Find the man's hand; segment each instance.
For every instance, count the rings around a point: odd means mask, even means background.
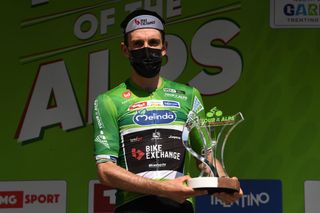
[[[232,194],[223,192],[219,193],[215,193],[214,196],[215,196],[225,203],[226,204],[230,204],[236,201],[242,197],[243,196],[243,192],[241,188],[240,188],[239,192],[235,192]],[[232,179],[239,180],[235,177],[232,177]]]
[[[176,202],[183,203],[187,198],[197,196],[204,195],[208,194],[207,190],[196,190],[191,187],[187,186],[186,183],[190,178],[190,176],[183,176],[172,180],[164,181],[163,184],[163,188],[165,193],[162,195],[160,195],[176,201]]]
[[[203,195],[209,193],[205,190],[196,190],[191,187],[187,186],[186,182],[190,179],[190,176],[184,176],[171,180],[162,181],[149,179],[132,173],[119,166],[112,162],[105,162],[97,165],[100,182],[107,186],[109,186],[127,191],[129,191],[143,194],[154,195],[168,198],[176,201],[182,204],[187,198],[195,196]]]

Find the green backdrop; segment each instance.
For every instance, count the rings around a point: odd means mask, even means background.
[[[96,179],[95,164],[93,157],[92,126],[87,120],[88,98],[89,54],[105,50],[109,50],[109,88],[116,86],[130,74],[130,66],[120,52],[121,32],[118,25],[125,14],[124,7],[127,3],[148,1],[73,1],[51,0],[39,5],[32,5],[31,1],[6,1],[2,3],[1,24],[1,108],[0,157],[2,164],[0,175],[0,181],[27,180],[66,180],[68,185],[67,212],[87,212],[89,180]],[[219,19],[228,20],[240,28],[240,32],[226,44],[221,41],[216,41],[215,45],[222,47],[226,45],[241,56],[242,64],[240,77],[234,85],[228,89],[215,94],[203,96],[206,108],[216,105],[228,114],[240,111],[245,115],[245,120],[232,134],[226,155],[228,171],[242,179],[281,179],[283,189],[283,213],[304,212],[304,180],[320,180],[320,173],[318,169],[320,141],[318,114],[320,103],[319,67],[320,31],[315,28],[271,28],[269,22],[270,12],[269,1],[244,0],[240,1],[227,0],[223,1],[210,0],[206,1],[181,1],[181,16],[166,18],[169,24],[166,31],[170,34],[177,35],[185,42],[188,60],[183,72],[176,80],[186,84],[196,76],[204,67],[191,56],[192,38],[200,27],[213,20]],[[19,124],[23,124],[23,116],[41,65],[49,64],[56,61],[64,61],[68,73],[83,125],[67,131],[62,130],[59,124],[51,125],[43,129],[41,136],[23,143],[18,142]],[[101,11],[115,7],[115,23],[107,28],[107,33],[101,33],[100,27],[89,39],[79,39],[73,32],[76,20],[84,14],[92,14],[100,24]],[[154,5],[162,3],[164,12],[169,1],[149,1]],[[216,67],[206,67],[210,74],[220,71]],[[81,27],[84,32],[90,29],[90,24],[84,23]],[[204,14],[211,11],[217,11],[202,17],[196,18],[196,14]],[[52,107],[56,106],[55,100],[51,98],[48,105]],[[175,25],[176,20],[184,20]]]

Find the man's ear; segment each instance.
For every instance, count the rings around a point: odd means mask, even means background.
[[[163,57],[164,56],[167,54],[167,41],[165,41],[162,48],[162,53],[161,51]]]
[[[121,50],[123,54],[125,57],[129,58],[129,51],[128,47],[123,43],[125,42],[121,42]]]

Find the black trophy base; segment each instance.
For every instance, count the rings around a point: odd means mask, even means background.
[[[238,180],[226,177],[196,177],[198,178],[193,178],[189,180],[188,181],[188,185],[195,189],[204,189],[208,191],[208,194],[211,194],[223,192],[227,193],[232,194],[235,192],[239,192],[240,188],[240,184]]]

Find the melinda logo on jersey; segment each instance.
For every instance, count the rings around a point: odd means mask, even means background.
[[[133,118],[134,123],[135,123],[139,125],[144,125],[159,124],[163,124],[170,123],[176,120],[176,114],[173,112],[169,110],[151,110],[149,111],[145,109],[146,110],[141,110],[137,112],[137,113]]]

